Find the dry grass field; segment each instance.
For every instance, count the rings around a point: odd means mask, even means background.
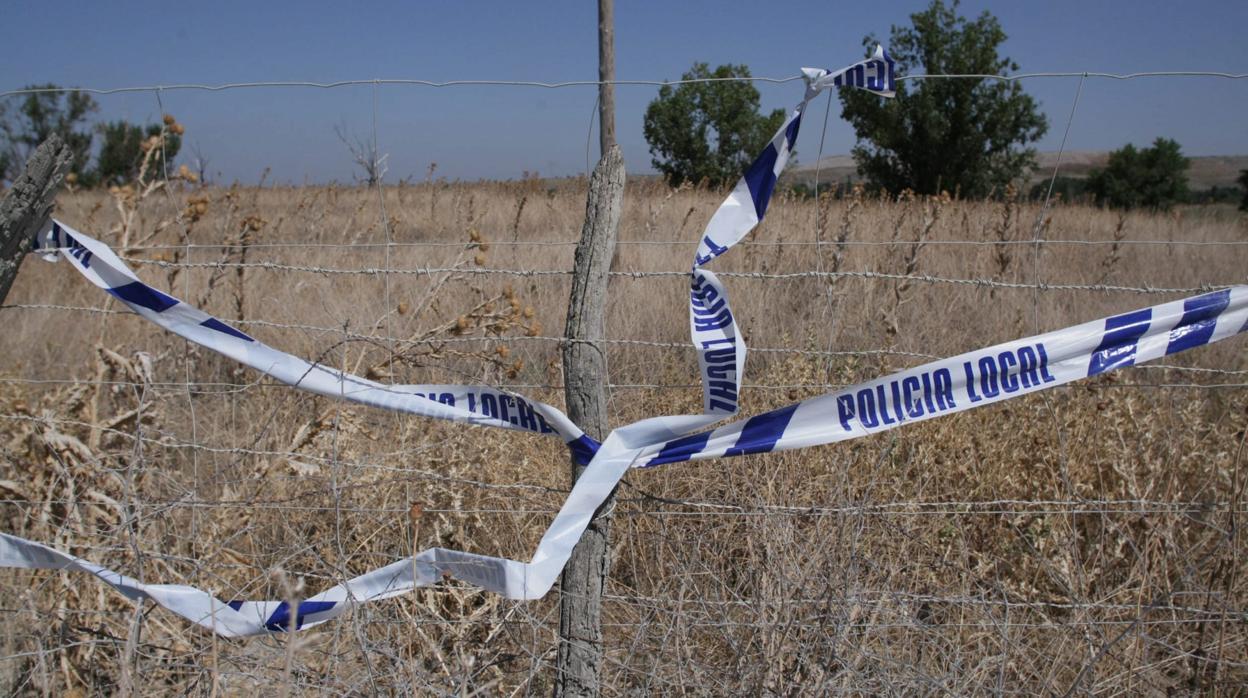
[[[1033,396],[835,446],[638,471],[627,477],[615,508],[604,694],[1242,694],[1248,682],[1248,559],[1243,448],[1248,420],[1248,347],[1241,338]],[[527,559],[569,486],[566,449],[556,440],[410,418],[306,395],[240,368],[128,314],[66,266],[28,258],[0,316],[0,513],[5,531],[47,543],[147,581],[196,584],[227,600],[309,594],[432,545]],[[488,382],[561,404],[559,351],[572,257],[584,210],[585,181],[421,184],[384,188],[384,220],[377,191],[360,188],[173,188],[168,191],[63,194],[58,217],[120,248],[143,278],[284,350],[394,382]],[[1199,286],[1246,282],[1248,223],[1230,208],[1126,215],[1057,203],[1032,243],[1037,207],[1012,201],[884,200],[855,193],[821,202],[778,196],[756,233],[714,269],[759,274],[724,279],[752,350],[742,403],[750,414],[928,360],[1181,297]],[[0,690],[8,694],[79,695],[138,690],[145,694],[374,693],[524,695],[549,693],[557,644],[557,592],[540,602],[512,603],[455,582],[359,608],[346,618],[294,636],[223,641],[151,606],[137,607],[85,575],[0,569]],[[695,356],[688,346],[686,271],[700,232],[724,193],[642,182],[629,189],[609,301],[611,405],[614,423],[699,409]]]

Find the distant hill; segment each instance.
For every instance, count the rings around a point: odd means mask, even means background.
[[[1235,186],[1240,170],[1248,169],[1248,155],[1192,156],[1188,173],[1190,189],[1202,190],[1217,186]],[[1068,151],[1062,154],[1059,175],[1080,178],[1087,176],[1091,169],[1105,166],[1109,151]],[[820,180],[826,182],[844,182],[847,178],[860,179],[851,155],[835,155],[822,158],[818,167]],[[1039,181],[1050,175],[1057,160],[1057,152],[1038,153],[1038,167],[1032,177],[1032,181]],[[798,163],[788,176],[792,181],[810,183],[814,177],[817,166],[813,163]]]

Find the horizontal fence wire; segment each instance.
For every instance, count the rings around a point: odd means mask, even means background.
[[[1005,282],[988,278],[952,278],[921,274],[898,274],[870,271],[805,271],[781,273],[720,271],[718,277],[758,280],[854,279],[960,285],[984,288],[1035,291],[1086,291],[1149,294],[1184,294],[1201,293],[1240,284],[1244,279],[1208,283],[1193,287],[1160,288],[1103,284],[1089,284]],[[255,269],[328,275],[358,275],[362,276],[456,274],[475,276],[564,277],[573,275],[573,270],[541,269],[506,269],[467,267],[434,267],[411,269],[368,267],[352,269],[266,262],[174,262],[128,257],[122,257],[127,262],[161,268],[212,269]],[[688,279],[688,271],[614,271],[607,273],[611,277],[637,280],[662,277]]]
[[[979,247],[1020,246],[1025,247],[1066,245],[1085,246],[1135,246],[1156,245],[1162,246],[1223,247],[1248,246],[1248,240],[1200,241],[1182,240],[1073,240],[1040,238],[1036,240],[924,240],[867,241],[849,240],[835,242],[746,240],[739,243],[744,247],[818,247],[833,246],[858,247],[902,247],[920,244],[926,246],[961,245]],[[332,249],[421,248],[425,247],[471,249],[473,245],[459,242],[412,241],[382,242],[313,243],[312,242],[248,242],[247,249]],[[193,243],[182,245],[128,245],[125,252],[154,251],[228,250],[238,247],[238,243],[225,242],[217,244]],[[540,247],[546,246],[574,247],[579,243],[575,240],[507,240],[496,237],[489,240],[489,244],[499,246]],[[699,240],[618,240],[616,246],[684,246],[697,247]],[[152,261],[127,258],[140,263]]]
[[[885,601],[903,601],[916,604],[923,603],[974,606],[1001,607],[1014,609],[1059,610],[1075,610],[1104,609],[1130,612],[1140,610],[1140,606],[1135,604],[1109,603],[1089,604],[1019,600],[1006,598],[928,595],[888,590],[864,590],[845,600],[850,603],[879,603]],[[681,602],[662,597],[652,597],[618,594],[605,594],[604,598],[616,602],[659,609],[686,606],[690,608],[706,607],[745,606],[748,602],[737,600],[704,599]],[[1158,613],[1187,614],[1199,617],[1217,617],[1226,611],[1198,607],[1171,605],[1149,606],[1149,612]],[[827,605],[827,599],[781,599],[771,602],[775,607]],[[76,615],[125,614],[125,611],[65,609],[65,614]],[[471,620],[442,619],[434,622],[455,623],[471,623]],[[23,609],[11,608],[0,608],[0,613],[21,613]],[[1235,615],[1242,615],[1244,611],[1237,611]]]
[[[1109,515],[1140,516],[1154,514],[1177,515],[1223,513],[1248,514],[1248,505],[1219,502],[1180,502],[1125,500],[1052,501],[1018,500],[1003,502],[982,501],[966,502],[911,502],[834,507],[795,507],[761,506],[757,508],[718,502],[681,502],[692,509],[623,509],[617,513],[622,517],[808,517],[840,516],[1005,516],[1025,514],[1032,515]],[[133,510],[180,508],[225,508],[326,513],[330,512],[401,515],[409,512],[410,507],[318,506],[286,502],[171,499],[167,500],[148,499]],[[529,508],[447,508],[423,507],[423,513],[461,515],[486,514],[526,517],[533,515],[552,516],[558,511],[557,507]],[[36,501],[19,499],[0,499],[0,505],[17,507],[70,506],[81,504],[83,499],[44,499]],[[621,505],[652,503],[653,499],[621,497],[616,500]],[[96,547],[91,549],[114,552],[124,547]]]
[[[218,92],[241,89],[268,88],[306,88],[329,89],[356,86],[411,86],[441,88],[448,87],[532,87],[550,89],[577,87],[596,87],[607,84],[617,86],[658,86],[735,82],[782,84],[803,80],[801,74],[785,77],[735,77],[668,80],[576,80],[553,82],[490,79],[437,81],[418,79],[380,78],[331,81],[258,81],[210,84],[180,83],[112,88],[79,87],[15,89],[0,92],[0,98],[72,90],[99,95],[141,92],[192,91]],[[990,74],[921,74],[898,76],[897,81],[945,79],[991,80],[1007,82],[1039,78],[1097,78],[1123,81],[1145,78],[1204,77],[1237,80],[1248,78],[1248,74],[1216,71],[1152,71],[1128,73],[1117,73],[1090,71],[1065,71],[1061,72],[1034,72],[1012,75]]]
[[[520,336],[498,335],[417,338],[393,338],[382,335],[357,333],[343,328],[252,319],[232,320],[237,325],[329,333],[348,339],[366,341],[390,341],[399,346],[452,345],[490,343],[553,343],[561,345],[577,342],[634,348],[650,348],[695,351],[689,343],[626,339],[574,340],[558,336],[524,335]],[[898,356],[931,360],[943,358],[935,354],[892,349],[868,349],[818,350],[751,346],[748,351],[756,353],[817,357],[849,357]],[[52,304],[0,304],[0,310],[49,310],[107,315],[132,315],[130,311],[86,306],[68,306]],[[1138,366],[1134,370],[1164,370],[1232,376],[1248,374],[1248,370],[1219,369],[1152,362]],[[111,381],[94,381],[83,379],[40,379],[0,377],[0,383],[126,385],[134,383]],[[745,387],[812,387],[843,388],[853,384],[820,382],[814,383],[775,385],[745,383]],[[249,384],[199,382],[201,386],[246,389],[252,387],[288,387],[283,384],[253,383]],[[650,383],[613,384],[609,387],[651,387],[655,388],[702,387],[694,384]],[[562,384],[498,383],[500,388],[563,388]],[[144,384],[153,387],[185,387],[185,383],[165,383],[154,381]]]

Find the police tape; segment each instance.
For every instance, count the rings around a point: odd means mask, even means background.
[[[387,385],[274,349],[226,323],[143,282],[107,245],[52,219],[38,235],[34,248],[50,261],[66,258],[86,279],[119,300],[137,314],[174,333],[287,384],[320,395],[399,412],[465,423],[560,436],[581,464],[586,464],[598,445],[556,407],[490,387],[458,385]]]
[[[789,160],[799,132],[802,116],[810,101],[824,90],[834,87],[853,87],[887,97],[895,96],[895,65],[882,46],[877,46],[871,58],[833,73],[820,69],[802,68],[806,89],[802,101],[796,106],[710,219],[700,240],[691,271],[690,336],[697,353],[703,388],[703,412],[714,420],[737,414],[747,351],[745,341],[738,330],[725,289],[714,273],[704,267],[744,238],[763,220],[778,178]]]
[[[36,244],[50,259],[66,258],[80,273],[143,317],[172,332],[301,389],[380,408],[452,421],[560,436],[585,468],[528,563],[434,547],[355,578],[291,606],[289,601],[221,601],[206,591],[183,585],[146,584],[45,545],[0,533],[0,566],[74,570],[90,573],[130,598],[147,598],[184,618],[228,637],[245,636],[309,627],[334,618],[359,603],[388,598],[451,576],[513,599],[537,599],[548,593],[594,514],[629,468],[808,447],[862,436],[1008,399],[1223,339],[1248,329],[1248,287],[1233,287],[941,360],[712,429],[706,428],[737,413],[746,351],[721,282],[704,266],[745,237],[764,217],[776,178],[789,158],[806,104],[824,89],[846,85],[890,96],[894,88],[893,62],[880,47],[872,58],[836,72],[805,69],[806,95],[706,226],[691,270],[690,327],[703,382],[704,413],[653,417],[614,430],[600,446],[555,407],[487,386],[385,385],[279,351],[141,281],[108,246],[54,220],[39,236]]]
[[[236,637],[309,627],[336,617],[357,604],[387,598],[436,583],[444,573],[513,599],[537,599],[548,593],[593,514],[629,468],[808,447],[857,438],[947,414],[989,405],[1218,341],[1248,330],[1248,286],[1236,286],[974,351],[902,371],[691,436],[671,438],[685,423],[666,417],[651,418],[617,429],[605,440],[551,524],[529,563],[435,547],[372,571],[302,601],[292,609],[289,601],[220,601],[206,591],[183,585],[147,584],[38,543],[0,533],[0,567],[76,570],[90,573],[132,599],[147,598],[182,617],[222,635]]]

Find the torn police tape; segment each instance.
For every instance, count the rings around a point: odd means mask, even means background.
[[[806,96],[709,222],[692,266],[690,326],[704,385],[703,414],[653,417],[614,430],[600,446],[555,407],[490,387],[445,385],[386,385],[283,353],[142,282],[107,246],[56,221],[40,234],[38,245],[48,256],[66,258],[83,275],[143,317],[179,335],[301,389],[380,408],[472,424],[558,435],[586,467],[527,563],[435,547],[350,580],[292,606],[285,601],[220,601],[208,592],[185,585],[149,585],[49,547],[0,533],[0,566],[75,570],[93,574],[131,599],[146,598],[199,625],[229,637],[287,631],[326,622],[359,603],[385,598],[433,584],[446,574],[513,599],[540,599],[553,585],[586,526],[628,468],[807,447],[855,438],[914,422],[993,403],[1220,340],[1248,329],[1248,287],[1234,287],[944,359],[709,430],[710,425],[736,413],[746,352],[720,280],[702,267],[740,241],[764,216],[777,177],[791,153],[804,108],[818,92],[832,86],[850,86],[890,95],[894,86],[893,63],[879,47],[872,58],[835,73],[806,69]]]
[[[1218,341],[1248,330],[1248,286],[1236,286],[1189,298],[1170,302],[925,364],[846,389],[835,391],[708,431],[647,447],[639,455],[638,467],[815,446],[868,435],[906,424],[991,404]]]
[[[50,261],[65,258],[88,280],[121,301],[135,313],[180,336],[266,374],[282,382],[310,392],[388,410],[448,420],[560,436],[583,465],[587,462],[599,445],[574,424],[560,409],[487,386],[445,385],[388,385],[278,351],[203,311],[145,284],[108,246],[57,221],[50,221],[37,239],[35,247]]]
[[[737,413],[747,351],[744,339],[738,331],[724,287],[715,274],[704,267],[744,238],[763,220],[778,178],[791,156],[799,132],[802,117],[811,100],[824,90],[833,87],[854,87],[888,97],[895,96],[895,65],[882,46],[877,46],[871,58],[833,73],[819,69],[803,68],[806,90],[803,100],[796,106],[709,221],[699,243],[691,271],[690,327],[693,344],[697,351],[703,388],[703,410],[706,415],[723,418]]]
[[[93,574],[130,598],[147,598],[193,622],[226,636],[246,636],[311,626],[336,617],[355,604],[391,597],[416,587],[432,585],[445,573],[513,599],[538,599],[550,589],[593,513],[629,468],[806,447],[851,439],[948,414],[991,404],[1225,339],[1248,330],[1248,286],[1237,286],[943,359],[690,436],[670,438],[681,425],[669,417],[655,417],[617,429],[605,440],[551,524],[530,563],[442,549],[430,549],[355,578],[299,603],[293,614],[287,602],[221,602],[206,592],[186,585],[149,585],[32,541],[0,533],[0,566],[75,570]]]

